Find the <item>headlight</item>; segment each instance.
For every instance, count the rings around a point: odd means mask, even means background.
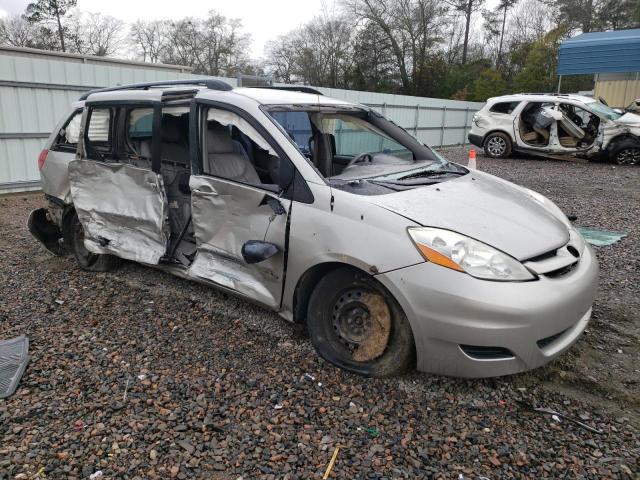
[[[452,231],[427,227],[410,227],[408,232],[416,246],[425,259],[433,263],[455,270],[466,273],[477,278],[501,281],[522,281],[535,279],[534,275],[515,259],[483,243]]]

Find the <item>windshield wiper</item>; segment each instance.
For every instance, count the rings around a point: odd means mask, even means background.
[[[467,172],[457,170],[442,169],[438,170],[426,170],[407,175],[402,177],[398,178],[398,180],[405,180],[421,178],[426,177],[431,177],[447,175],[465,175]]]
[[[397,191],[401,191],[409,189],[418,186],[431,185],[435,184],[440,183],[440,179],[431,179],[433,180],[426,179],[421,181],[403,182],[399,181],[381,180],[377,180],[367,179],[367,182],[382,186],[386,188]]]

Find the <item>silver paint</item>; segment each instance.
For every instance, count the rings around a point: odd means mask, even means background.
[[[149,170],[125,164],[107,163],[90,160],[73,160],[68,166],[72,200],[85,233],[85,248],[94,253],[112,254],[126,259],[149,264],[157,264],[166,252],[169,235],[167,222],[168,214],[168,205],[161,176]]]
[[[259,188],[204,175],[191,177],[193,225],[197,244],[197,257],[188,270],[168,263],[157,266],[172,273],[216,286],[271,308],[288,320],[293,320],[296,289],[306,272],[321,265],[351,266],[377,278],[397,300],[406,315],[415,337],[418,370],[469,377],[503,375],[530,369],[550,361],[572,345],[586,327],[597,284],[598,265],[594,255],[557,207],[540,195],[481,172],[408,191],[376,196],[363,196],[331,188],[282,130],[260,108],[266,104],[346,104],[330,98],[293,92],[257,89],[236,89],[226,92],[201,89],[195,98],[213,100],[242,109],[261,124],[291,160],[313,194],[313,204],[280,200],[289,214],[276,216],[263,198],[276,195]],[[144,168],[79,160],[69,168],[73,201],[91,238],[86,246],[98,253],[106,252],[155,264],[166,248],[166,198],[161,178]],[[410,239],[406,228],[423,225],[447,228],[483,241],[523,261],[558,248],[560,252],[556,259],[525,262],[541,277],[531,282],[489,282],[425,261]],[[246,240],[265,240],[277,244],[281,252],[259,264],[246,265],[239,251]],[[502,346],[513,351],[513,359],[485,361],[473,359],[462,352],[460,344]],[[64,200],[65,163],[52,163],[50,167],[61,171],[45,173],[44,191]],[[107,92],[98,95],[101,100],[160,99],[161,89],[151,92]],[[535,341],[565,331],[547,347],[539,348]],[[555,278],[544,274],[572,264],[571,271]],[[578,262],[569,257],[569,244],[581,252]],[[107,246],[100,245],[99,237],[109,238]],[[290,222],[287,246],[287,216]]]
[[[235,290],[272,308],[278,308],[282,290],[284,267],[286,226],[288,214],[276,215],[264,200],[267,193],[261,189],[209,176],[191,176],[190,183],[192,202],[192,216],[197,246],[197,256],[189,270],[189,274]],[[265,240],[278,245],[279,251],[275,256],[257,264],[246,264],[241,254],[241,247],[249,240]],[[279,199],[288,212],[291,203],[287,200]]]

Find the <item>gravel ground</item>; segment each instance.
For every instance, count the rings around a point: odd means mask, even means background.
[[[330,478],[340,478],[639,478],[640,460],[638,361],[639,344],[640,168],[527,159],[492,160],[479,156],[478,167],[541,192],[578,217],[577,224],[629,232],[617,245],[597,249],[602,269],[601,289],[594,309],[594,319],[583,339],[560,360],[528,374],[489,380],[462,380],[415,373],[392,379],[366,379],[340,371],[317,357],[302,327],[291,325],[271,313],[215,290],[128,262],[114,273],[92,274],[79,270],[71,259],[50,256],[31,238],[24,225],[28,211],[42,204],[41,194],[0,198],[0,339],[26,334],[30,337],[32,359],[15,395],[0,402],[0,478],[87,478],[100,470],[103,478],[205,478],[209,479],[268,478],[321,478],[337,445],[341,446]],[[524,408],[519,400],[555,409],[604,431],[601,435]],[[453,160],[465,159],[465,153],[459,149],[444,153]]]

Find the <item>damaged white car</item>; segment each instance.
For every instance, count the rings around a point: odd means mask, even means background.
[[[392,122],[367,107],[325,97],[309,88],[233,88],[215,79],[131,85],[92,92],[76,103],[52,134],[39,159],[43,188],[49,207],[32,212],[28,224],[33,235],[55,254],[72,253],[82,269],[100,271],[114,268],[121,259],[132,260],[219,288],[272,309],[288,320],[307,324],[313,345],[323,358],[347,370],[370,376],[394,375],[416,365],[419,370],[455,376],[478,377],[512,374],[543,365],[573,345],[589,323],[599,270],[594,253],[563,213],[545,197],[495,177],[448,162]]]
[[[617,163],[621,165],[640,164],[640,116],[633,113],[621,113],[590,97],[564,94],[514,94],[489,99],[484,107],[474,115],[468,138],[471,143],[483,149],[488,156],[495,158],[505,158],[515,151],[551,157],[567,155]]]

